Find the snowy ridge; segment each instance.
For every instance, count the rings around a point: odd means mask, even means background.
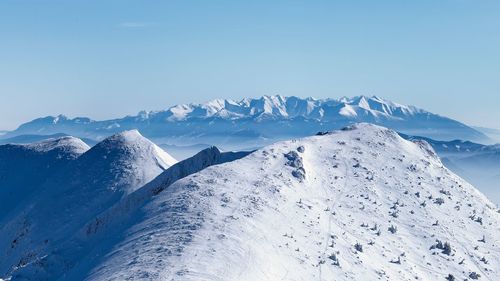
[[[492,203],[473,187],[446,169],[429,145],[423,141],[412,142],[404,140],[394,131],[368,124],[359,124],[342,130],[307,138],[273,144],[234,161],[212,166],[197,164],[201,171],[171,183],[166,173],[131,195],[154,190],[154,196],[139,204],[137,211],[121,218],[116,227],[99,229],[94,238],[99,240],[87,255],[74,257],[71,252],[62,251],[15,271],[16,280],[31,279],[43,280],[55,270],[64,272],[57,280],[334,280],[442,280],[446,278],[496,280],[500,270],[500,251],[497,243],[500,239],[500,215]],[[62,248],[69,249],[68,245],[78,246],[69,240]],[[213,159],[210,149],[203,159]],[[79,261],[65,267],[65,260]]]
[[[47,180],[51,176],[60,169],[74,160],[89,149],[89,146],[79,139],[71,137],[62,137],[64,138],[52,139],[27,145],[0,145],[0,197],[2,201],[0,205],[0,219],[17,206],[24,197],[31,194]]]
[[[67,152],[71,154],[76,155],[82,154],[91,148],[84,142],[81,139],[69,136],[59,138],[55,139],[49,139],[44,141],[31,144],[27,144],[24,146],[28,149],[31,149],[35,151],[42,152],[47,152],[55,150],[58,150],[62,152]]]
[[[98,216],[92,221],[85,226],[79,234],[80,238],[88,239],[88,236],[93,235],[101,231],[103,227],[109,227],[113,220],[120,220],[126,213],[134,211],[145,202],[152,197],[158,194],[177,180],[200,171],[207,167],[232,161],[244,157],[251,152],[221,152],[217,147],[211,147],[200,152],[192,157],[177,163],[165,171],[153,180],[137,190]]]
[[[55,280],[60,277],[64,280],[78,280],[84,275],[83,271],[87,268],[95,265],[103,251],[118,241],[121,236],[120,232],[123,228],[123,224],[139,215],[137,212],[140,207],[157,195],[175,181],[210,166],[236,160],[247,155],[250,152],[220,152],[215,146],[204,150],[192,157],[174,165],[148,184],[122,199],[102,213],[91,219],[79,230],[65,240],[52,248],[49,254],[43,258],[40,262],[21,269],[16,274],[16,278],[23,279]],[[64,268],[69,264],[76,264],[75,268]]]
[[[89,280],[203,280],[372,280],[379,278],[393,280],[442,280],[450,274],[461,280],[481,275],[481,280],[495,280],[499,273],[500,253],[496,244],[499,238],[499,214],[492,204],[479,192],[445,168],[428,145],[423,142],[413,143],[401,139],[395,132],[375,126],[362,124],[348,130],[302,140],[279,143],[265,148],[237,161],[209,168],[176,182],[143,207],[144,217],[139,221],[133,221],[122,242],[91,273]]]
[[[106,239],[113,239],[122,222],[134,214],[137,209],[169,185],[179,179],[209,166],[228,162],[246,156],[250,152],[220,152],[215,146],[204,150],[190,158],[175,164],[149,183],[118,201],[103,212],[93,217],[80,217],[80,229],[73,229],[73,232],[66,231],[64,237],[60,237],[58,243],[53,244],[46,252],[47,254],[32,264],[28,265],[26,269],[24,267],[16,268],[15,272],[20,271],[21,275],[16,275],[14,279],[23,279],[54,280],[61,274],[66,274],[64,271],[69,264],[78,263],[81,269],[81,264],[90,263],[96,258],[91,252]],[[109,138],[113,140],[122,139],[128,133]],[[126,136],[127,142],[135,138],[135,134]],[[80,279],[77,274],[74,279]],[[66,200],[65,204],[72,204]],[[28,277],[22,275],[28,273]],[[88,257],[83,259],[83,255]],[[26,273],[25,270],[31,270]]]
[[[432,145],[434,149],[439,155],[446,166],[454,172],[471,183],[483,193],[498,206],[500,203],[500,190],[498,187],[500,176],[500,144],[492,145],[485,145],[466,141],[456,140],[447,142],[441,141],[437,141],[427,138],[418,137],[412,136],[402,135],[403,138],[413,140],[422,139]]]
[[[99,143],[74,160],[61,167],[31,194],[25,194],[21,204],[14,209],[9,216],[0,219],[0,274],[3,275],[38,261],[46,255],[54,245],[58,245],[82,227],[89,220],[105,210],[124,197],[151,180],[176,162],[172,157],[135,131],[128,131],[110,137]]]
[[[93,159],[103,156],[111,162],[107,163],[111,169],[119,170],[120,166],[125,170],[129,170],[128,174],[132,177],[137,177],[138,170],[145,174],[140,176],[141,182],[134,182],[128,178],[123,178],[123,183],[127,185],[132,183],[134,187],[133,189],[126,188],[125,194],[133,192],[135,187],[140,187],[163,171],[177,162],[174,158],[156,145],[144,137],[136,130],[130,130],[112,136],[95,145],[87,155],[83,155],[84,158],[89,158],[89,161],[93,161]],[[138,164],[132,166],[122,165],[123,160],[133,163],[138,161]],[[119,184],[114,179],[110,179],[115,185]],[[98,173],[97,169],[95,172]]]

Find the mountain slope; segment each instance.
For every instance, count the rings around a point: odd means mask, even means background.
[[[479,131],[486,135],[495,143],[500,143],[500,130],[496,129],[480,127],[472,127],[475,129],[478,131]]]
[[[97,139],[116,132],[128,129],[138,129],[148,137],[156,139],[168,139],[171,144],[184,145],[195,144],[202,136],[205,141],[220,145],[243,140],[263,139],[276,139],[311,135],[318,131],[337,129],[358,122],[368,122],[383,125],[407,134],[424,136],[440,140],[460,139],[482,141],[487,139],[486,135],[457,121],[411,106],[402,105],[377,97],[369,97],[361,96],[352,98],[330,99],[322,99],[274,96],[264,96],[256,99],[247,98],[240,101],[218,99],[202,104],[184,104],[174,106],[166,110],[142,112],[135,116],[129,116],[119,119],[100,121],[94,121],[87,118],[70,119],[64,116],[40,118],[24,124],[14,131],[7,133],[4,137],[28,134],[43,134],[66,133],[81,137]]]
[[[500,251],[497,244],[500,239],[500,215],[491,202],[470,185],[445,168],[430,146],[424,142],[409,142],[399,137],[394,131],[368,124],[360,124],[343,130],[298,140],[277,143],[259,150],[239,160],[210,167],[163,187],[134,214],[121,223],[119,231],[104,249],[96,248],[94,254],[99,257],[91,269],[81,270],[77,265],[59,280],[85,279],[90,280],[395,280],[443,280],[451,274],[457,280],[472,279],[495,280],[500,273]],[[32,264],[19,273],[36,273],[36,264]]]
[[[486,198],[465,182],[448,171],[426,144],[406,142],[391,131],[370,125],[359,125],[349,130],[302,140],[279,143],[265,148],[237,161],[209,168],[176,182],[143,207],[144,218],[131,224],[124,239],[90,275],[89,280],[206,280],[374,280],[380,278],[394,280],[413,280],[417,277],[426,280],[443,280],[449,273],[462,280],[475,273],[480,274],[483,280],[494,280],[499,273],[500,252],[496,243],[499,238],[499,215]]]
[[[454,172],[471,183],[485,194],[494,202],[498,205],[500,204],[500,187],[498,179],[500,178],[500,145],[486,145],[465,141],[457,140],[445,142],[446,141],[437,141],[427,138],[402,135],[404,139],[414,139],[427,141],[439,155],[447,167]]]
[[[104,211],[93,217],[80,218],[80,228],[70,232],[66,231],[64,237],[59,237],[58,242],[50,244],[41,256],[37,259],[19,267],[15,267],[8,275],[13,274],[13,280],[55,280],[62,275],[62,279],[73,280],[80,280],[85,274],[81,272],[92,266],[106,250],[111,250],[107,247],[114,245],[111,241],[118,241],[121,237],[120,233],[124,221],[137,216],[138,209],[165,188],[177,180],[191,174],[199,171],[209,166],[228,162],[246,156],[250,152],[220,152],[215,146],[204,150],[190,158],[175,164],[152,181],[116,202],[108,206]],[[52,237],[60,231],[51,229]]]
[[[0,139],[0,144],[30,144],[36,142],[40,142],[52,139],[55,139],[67,137],[71,137],[72,136],[62,133],[55,133],[57,134],[47,135],[18,135],[14,137],[10,138],[4,138]],[[83,138],[82,141],[88,145],[91,146],[95,145],[97,142],[93,140]]]
[[[51,139],[42,142],[25,145],[0,145],[0,219],[19,204],[27,194],[31,194],[51,176],[57,171],[77,158],[89,149],[89,146],[79,139],[71,137],[61,137],[63,138]]]
[[[48,179],[32,194],[27,194],[24,204],[19,206],[0,222],[0,271],[2,275],[15,269],[37,261],[45,255],[50,248],[59,243],[84,225],[87,221],[103,211],[124,197],[151,180],[176,162],[172,157],[135,131],[127,131],[110,137],[99,143],[73,161],[61,168]]]

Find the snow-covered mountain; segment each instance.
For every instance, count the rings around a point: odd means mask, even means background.
[[[64,138],[51,139],[41,142],[24,145],[0,145],[0,196],[1,200],[0,209],[0,219],[17,206],[27,194],[31,194],[44,183],[46,179],[50,177],[59,170],[73,161],[90,148],[79,139],[71,137],[62,137]]]
[[[10,207],[8,214],[0,218],[0,274],[4,274],[38,260],[47,254],[48,250],[60,241],[73,233],[94,217],[154,178],[176,162],[171,156],[135,131],[126,131],[108,138],[86,151],[83,142],[67,138],[27,146],[43,151],[54,151],[54,143],[68,142],[80,144],[79,155],[73,160],[60,165],[46,177],[38,183],[31,177],[39,172],[12,168],[5,176],[7,181],[0,189],[13,190],[23,188],[21,192],[17,192],[16,207]],[[16,160],[17,155],[9,154],[2,159],[6,164]],[[16,178],[26,178],[36,187],[26,191],[26,183]],[[38,163],[37,158],[27,157],[23,161],[29,164]],[[10,198],[1,197],[1,206]],[[71,146],[66,144],[56,146],[66,148]],[[52,165],[48,161],[42,165]],[[0,146],[2,148],[12,146]]]
[[[180,145],[200,143],[200,137],[205,142],[221,145],[226,143],[265,139],[275,140],[285,138],[306,136],[321,131],[336,129],[358,122],[368,122],[382,125],[408,134],[429,137],[439,140],[447,140],[458,139],[483,141],[488,138],[482,133],[457,121],[411,106],[402,105],[377,97],[369,97],[361,96],[352,98],[324,99],[285,97],[279,96],[265,96],[255,99],[246,98],[240,101],[225,99],[213,100],[203,104],[187,104],[177,105],[163,111],[144,111],[135,116],[128,116],[124,118],[104,121],[95,121],[88,118],[76,118],[72,119],[62,116],[40,118],[24,124],[14,131],[7,133],[4,138],[28,134],[45,135],[59,133],[64,133],[84,138],[99,139],[122,130],[137,129],[150,138],[168,140],[169,144]]]
[[[33,248],[26,248],[26,253],[35,252],[35,256],[7,273],[15,280],[376,280],[460,280],[468,279],[496,280],[500,274],[500,214],[493,204],[472,186],[445,168],[431,147],[425,142],[404,140],[394,131],[368,124],[359,124],[345,129],[302,139],[280,142],[260,149],[248,155],[222,154],[214,149],[208,149],[194,157],[174,165],[154,180],[129,194],[87,222],[78,232],[59,238],[57,245],[50,243],[43,256]],[[2,274],[6,267],[2,259]]]
[[[45,135],[40,135],[36,134],[30,135],[20,135],[8,138],[1,138],[0,141],[0,145],[3,144],[29,144],[37,142],[41,142],[46,140],[63,138],[64,137],[71,137],[70,135],[62,133],[55,133],[57,134]],[[98,141],[82,138],[84,139],[79,139],[88,145],[92,146],[96,144]]]
[[[437,141],[427,138],[417,137],[413,136],[401,135],[406,139],[414,139],[424,140],[430,144],[438,154],[446,166],[454,172],[471,183],[477,188],[487,195],[489,199],[500,206],[500,144],[492,145],[486,145],[465,141],[458,140],[450,141]]]

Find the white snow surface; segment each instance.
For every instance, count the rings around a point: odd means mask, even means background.
[[[241,159],[209,167],[172,183],[167,181],[131,214],[124,215],[119,224],[95,234],[92,253],[77,257],[64,256],[65,252],[27,264],[13,275],[19,280],[42,280],[54,270],[61,272],[56,280],[354,280],[444,280],[451,273],[457,281],[480,275],[479,280],[497,280],[500,275],[500,214],[490,201],[472,186],[445,168],[428,143],[406,141],[389,129],[367,124],[359,124],[343,130],[297,140],[280,142],[256,151]]]
[[[99,143],[81,155],[58,170],[31,193],[23,194],[24,198],[18,198],[20,203],[4,217],[0,217],[0,277],[30,264],[38,262],[49,253],[52,248],[82,227],[85,223],[123,198],[151,180],[175,163],[175,159],[135,131],[127,131],[112,136]],[[35,144],[42,150],[46,149],[46,145]]]
[[[25,147],[26,149],[30,149],[39,152],[46,152],[58,149],[62,150],[64,152],[69,152],[78,155],[82,154],[91,148],[84,142],[81,139],[70,136],[66,136],[60,138],[48,139],[43,141],[30,144],[20,145]]]
[[[125,131],[119,134],[114,135],[110,137],[102,143],[110,142],[106,146],[110,149],[114,149],[118,146],[119,147],[127,147],[138,153],[132,154],[136,157],[145,160],[149,155],[155,161],[156,166],[164,170],[173,165],[178,161],[162,149],[140,134],[138,130],[131,130],[129,131]],[[159,174],[155,171],[153,176],[146,176],[150,180]],[[145,167],[141,167],[147,170],[152,170]]]

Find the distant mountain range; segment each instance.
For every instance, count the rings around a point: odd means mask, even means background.
[[[228,143],[258,140],[262,142],[293,137],[301,137],[314,134],[319,131],[338,129],[353,123],[366,122],[382,125],[406,134],[423,136],[439,140],[451,140],[458,139],[482,142],[489,139],[485,134],[458,121],[411,106],[402,105],[375,96],[371,97],[361,96],[352,98],[326,99],[287,97],[277,95],[258,98],[247,98],[237,101],[226,99],[219,99],[200,104],[185,104],[173,106],[166,110],[156,111],[143,111],[136,115],[112,120],[96,121],[85,117],[69,118],[63,115],[40,118],[21,125],[16,130],[5,133],[1,138],[9,138],[25,135],[47,135],[64,133],[82,138],[100,140],[112,134],[131,129],[137,129],[145,136],[162,143],[190,145],[202,142],[223,145]]]
[[[496,143],[500,143],[500,130],[491,128],[480,127],[474,126],[472,128],[476,129],[476,130],[481,132],[488,136],[492,141]]]

